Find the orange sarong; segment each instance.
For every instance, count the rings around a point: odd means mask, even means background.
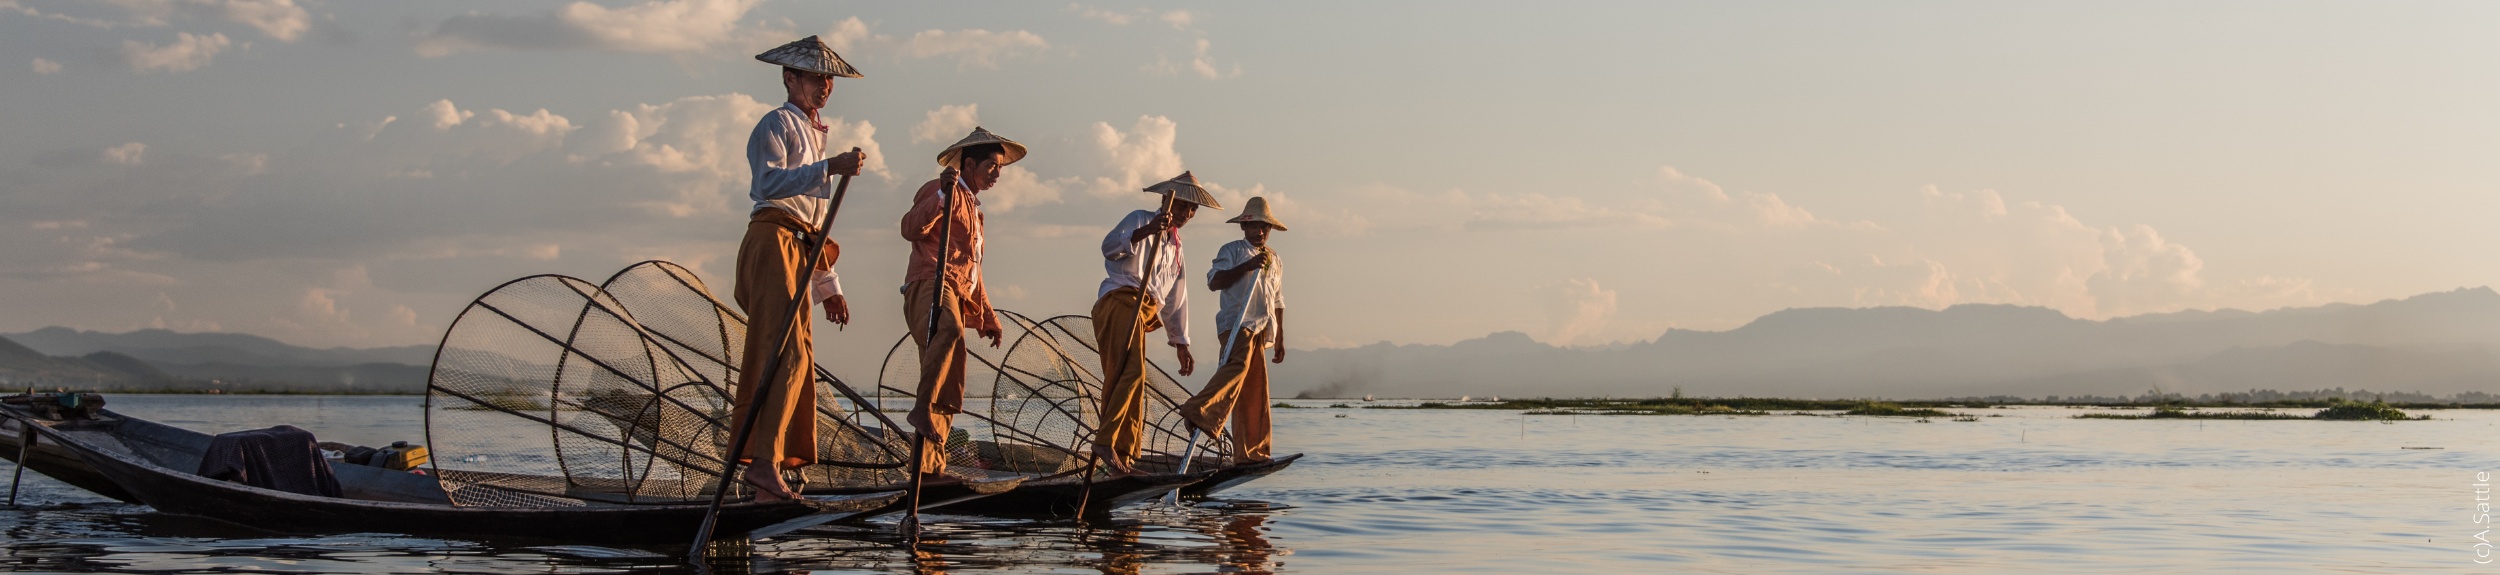
[[[1142,453],[1146,414],[1144,402],[1146,383],[1146,346],[1143,335],[1162,328],[1158,304],[1143,299],[1136,287],[1120,287],[1098,299],[1091,315],[1104,376],[1104,391],[1100,399],[1094,444],[1119,457],[1123,466],[1133,461]]]
[[[904,289],[905,300],[904,315],[912,338],[920,350],[920,369],[915,406],[906,419],[925,440],[919,444],[922,473],[939,474],[947,469],[947,450],[953,415],[961,412],[967,353],[959,298],[954,295],[961,286],[936,294],[936,279],[910,281]],[[928,321],[933,294],[939,304],[938,325],[934,340],[929,332]]]
[[[1205,433],[1214,434],[1229,420],[1232,427],[1232,445],[1237,463],[1269,460],[1272,447],[1271,404],[1264,349],[1260,334],[1243,330],[1233,334],[1228,343],[1222,366],[1215,372],[1206,386],[1180,407],[1179,412],[1189,423]]]
[[[802,267],[812,229],[784,210],[767,208],[754,211],[739,250],[733,297],[748,318],[731,425],[744,421],[750,411],[758,410],[757,392],[765,393],[755,424],[737,456],[742,460],[776,462],[785,468],[819,461],[814,411],[816,402],[812,357],[812,323],[799,315],[808,311],[809,303],[804,301],[812,274]],[[838,246],[828,241],[817,269],[829,269],[838,255]],[[766,359],[781,351],[777,373],[763,375]],[[794,337],[786,349],[782,343]]]

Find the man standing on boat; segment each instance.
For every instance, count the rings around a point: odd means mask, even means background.
[[[1220,293],[1220,306],[1216,318],[1223,363],[1204,388],[1181,406],[1179,414],[1200,432],[1213,436],[1231,420],[1235,463],[1267,462],[1272,447],[1271,408],[1266,366],[1262,362],[1267,347],[1274,346],[1276,364],[1284,361],[1284,306],[1281,294],[1282,271],[1275,252],[1268,245],[1269,233],[1288,229],[1270,213],[1269,203],[1262,196],[1248,199],[1241,215],[1227,222],[1239,224],[1245,238],[1222,245],[1208,272],[1209,288]]]
[[[971,134],[944,150],[936,159],[944,172],[918,189],[911,207],[901,220],[901,236],[912,245],[903,289],[905,322],[919,351],[920,378],[915,392],[916,402],[907,419],[918,434],[918,469],[923,483],[948,481],[946,451],[953,415],[961,412],[967,353],[962,331],[970,328],[997,348],[1003,333],[986,291],[982,269],[984,223],[977,194],[996,185],[1003,168],[1025,157],[1027,150],[1023,145],[976,127]]]
[[[1136,474],[1132,464],[1142,451],[1145,420],[1146,352],[1145,333],[1167,328],[1167,340],[1176,350],[1183,377],[1195,371],[1187,334],[1187,305],[1182,246],[1178,232],[1200,207],[1222,209],[1188,171],[1181,175],[1143,190],[1164,196],[1160,211],[1136,210],[1127,215],[1106,235],[1101,246],[1108,277],[1100,284],[1091,316],[1103,367],[1105,389],[1101,398],[1093,448],[1096,456],[1116,474]]]
[[[811,465],[817,459],[811,323],[788,321],[812,302],[822,302],[827,320],[847,324],[850,312],[832,267],[839,247],[829,240],[815,270],[802,270],[813,234],[826,233],[821,222],[836,176],[857,175],[865,157],[855,152],[826,157],[825,140],[829,129],[818,117],[833,88],[833,77],[858,78],[862,75],[814,35],[757,55],[757,60],[781,66],[786,103],[764,115],[751,133],[746,152],[752,175],[750,196],[755,203],[738,253],[734,298],[748,317],[733,421],[744,421],[755,411],[755,426],[739,450],[739,459],[747,465],[740,479],[755,488],[758,502],[796,498],[778,471]],[[780,355],[777,373],[761,373],[777,351]]]

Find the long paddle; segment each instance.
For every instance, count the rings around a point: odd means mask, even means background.
[[[796,338],[797,329],[807,323],[808,301],[803,297],[794,304],[795,312],[786,325],[785,334],[774,355],[767,357],[760,371],[761,377],[756,374],[743,374],[756,388],[748,412],[733,431],[730,455],[723,460],[723,467],[713,497],[690,547],[687,558],[694,565],[701,567],[705,549],[716,527],[718,515],[738,468],[736,454],[742,451],[756,424],[763,406],[775,386],[763,378],[782,372],[781,358],[789,352]],[[846,195],[852,175],[842,175],[832,198],[827,204],[819,221],[817,233],[803,259],[805,263],[800,269],[812,274],[830,234],[829,230]],[[775,468],[777,473],[780,462],[768,462]],[[859,153],[860,149],[854,146],[852,153]]]
[[[1147,347],[1144,343],[1145,303],[1160,249],[1161,236],[1172,228],[1166,228],[1151,235],[1149,239],[1153,240],[1142,264],[1138,289],[1140,302],[1132,319],[1131,345],[1141,348]],[[1094,475],[1100,455],[1098,448],[1089,451],[1087,470],[1081,485],[1080,496],[1076,509],[1076,515],[1079,521],[1083,520],[1094,482]],[[1107,371],[1105,380],[1106,402],[1110,378],[1124,378],[1126,369],[1143,360],[1144,350],[1140,350],[1124,360],[1119,369]],[[1176,192],[1164,193],[1163,203],[1157,212],[1157,216],[1168,216],[1174,206]],[[1094,433],[1097,437],[1105,431],[1098,426]],[[1145,375],[1141,369],[1141,379]]]
[[[940,229],[940,242],[936,253],[937,271],[929,306],[923,349],[936,344],[940,329],[941,309],[948,282],[947,265],[948,253],[951,249],[951,237],[953,213],[952,207],[953,189],[941,189],[939,225]],[[919,512],[924,476],[927,437],[915,429],[913,433],[913,451],[908,508],[900,528],[916,545],[919,522]],[[955,187],[966,187],[961,178],[962,164],[959,155]],[[950,365],[950,369],[963,369],[961,365]],[[924,396],[917,399],[924,402],[933,400]]]

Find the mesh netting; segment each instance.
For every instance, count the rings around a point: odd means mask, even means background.
[[[1003,354],[977,342],[968,342],[966,412],[958,416],[956,436],[969,438],[950,449],[950,464],[1014,473],[1049,474],[1080,469],[1093,437],[1102,371],[1089,317],[1063,316],[1040,323],[1010,311],[998,310],[1009,342]],[[1175,408],[1191,395],[1149,360],[1149,388],[1146,394],[1147,430],[1143,456],[1135,466],[1144,471],[1175,471],[1189,431]],[[889,352],[877,386],[880,400],[908,407],[920,373],[917,348],[906,335]],[[1213,454],[1228,453],[1221,438],[1205,437],[1199,441],[1200,469]],[[974,402],[986,396],[986,410]]]
[[[649,261],[631,266],[611,277],[602,287],[616,298],[655,337],[713,381],[728,382],[733,391],[739,380],[747,322],[745,316],[713,296],[695,273],[671,262]],[[890,485],[907,480],[902,463],[909,455],[906,435],[885,432],[896,425],[873,408],[862,409],[864,399],[820,366],[815,368],[818,463],[800,471],[810,485]]]
[[[626,268],[598,287],[574,278],[544,274],[510,282],[477,299],[455,320],[438,353],[428,390],[427,432],[436,472],[455,505],[540,507],[582,505],[589,502],[660,503],[689,501],[709,496],[729,452],[731,403],[747,326],[742,315],[715,299],[692,272],[667,262],[647,262]],[[821,367],[815,367],[818,464],[800,470],[810,486],[865,487],[897,484],[905,479],[906,442],[890,421]],[[733,482],[731,496],[744,497],[746,486]]]
[[[683,501],[701,497],[721,466],[727,432],[719,422],[730,406],[724,390],[639,326],[614,297],[580,279],[542,274],[510,282],[473,301],[455,321],[440,347],[428,386],[427,433],[436,472],[455,504],[474,506],[556,506],[566,500]]]

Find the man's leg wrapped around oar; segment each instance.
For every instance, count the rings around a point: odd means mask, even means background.
[[[1265,460],[1270,441],[1269,414],[1270,405],[1265,360],[1266,355],[1263,334],[1242,330],[1228,335],[1223,361],[1206,386],[1179,407],[1180,415],[1197,431],[1213,437],[1229,420],[1233,429],[1233,455],[1237,461]],[[1255,452],[1245,447],[1256,444]]]
[[[948,465],[946,447],[950,439],[952,416],[961,412],[968,358],[959,301],[950,290],[935,290],[938,279],[911,281],[906,287],[905,317],[913,322],[912,337],[920,352],[920,371],[915,394],[918,399],[907,420],[919,435],[920,465],[918,472],[933,477],[943,475]],[[937,307],[937,328],[933,337],[918,324],[929,316],[933,302]]]

